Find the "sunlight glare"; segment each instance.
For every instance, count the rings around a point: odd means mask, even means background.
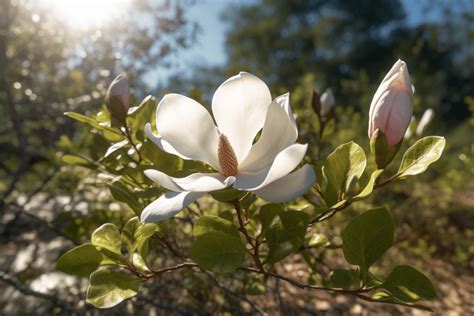
[[[51,13],[56,15],[72,27],[85,28],[100,27],[125,13],[131,0],[43,0],[42,4],[47,6],[51,9]]]

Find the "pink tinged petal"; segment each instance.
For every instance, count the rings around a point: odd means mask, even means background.
[[[191,203],[195,201],[202,196],[206,194],[206,192],[167,192],[161,196],[156,200],[147,206],[142,212],[140,217],[142,222],[156,222],[165,220],[175,216],[178,213],[185,208]]]
[[[254,139],[257,133],[263,126],[267,109],[272,100],[270,92],[267,86],[262,80],[255,76],[246,72],[242,72],[237,75],[230,78],[220,85],[213,96],[212,105],[212,110],[220,132],[227,136],[234,150],[239,163],[246,157],[252,145]]]
[[[391,126],[391,129],[397,130],[391,138],[393,140],[399,137],[398,129],[405,126],[403,133],[404,134],[411,118],[413,106],[412,98],[413,94],[412,87],[407,68],[405,62],[398,60],[387,74],[375,93],[371,103],[369,114],[369,123],[368,134],[370,139],[377,128],[387,135],[387,125]],[[390,124],[390,117],[393,113],[401,111],[405,113],[396,114],[394,117],[405,118],[409,115],[407,121],[399,122],[395,119]],[[395,128],[394,123],[403,123]],[[399,93],[408,96],[398,96]],[[407,97],[411,101],[407,102]]]
[[[285,176],[293,170],[294,170],[304,157],[307,149],[307,144],[293,144],[280,152],[275,158],[270,166],[257,172],[239,172],[239,173],[233,187],[241,190],[254,191],[264,187],[269,184]]]
[[[276,203],[288,202],[305,193],[313,186],[316,180],[316,175],[314,170],[308,163],[301,168],[294,172],[283,177],[260,189],[255,191],[256,194],[263,199],[269,202]]]
[[[158,105],[156,115],[156,126],[163,140],[170,144],[180,155],[195,160],[199,160],[207,163],[217,170],[219,165],[217,159],[218,134],[211,116],[207,110],[197,102],[187,97],[177,94],[166,94]]]
[[[172,146],[160,136],[154,134],[152,130],[151,125],[150,123],[147,123],[145,127],[145,132],[149,139],[162,150],[166,152],[180,157],[186,160],[190,160],[191,158],[184,156],[180,153]]]
[[[384,134],[386,135],[389,145],[392,146],[396,144],[403,138],[410,123],[412,115],[413,108],[412,101],[412,97],[405,91],[395,92],[395,96],[393,99],[393,103],[385,128]]]
[[[177,178],[171,177],[160,171],[149,169],[144,171],[145,175],[150,179],[166,189],[173,191],[182,192],[186,191],[193,192],[208,192],[223,189],[231,185],[235,181],[235,177],[225,177],[218,173],[196,173],[183,178]]]
[[[295,142],[298,136],[298,132],[294,120],[288,101],[289,95],[287,94],[276,99],[270,105],[267,112],[266,117],[261,136],[257,142],[252,147],[248,155],[239,166],[239,171],[254,173],[259,171],[269,166],[275,158],[278,153]]]

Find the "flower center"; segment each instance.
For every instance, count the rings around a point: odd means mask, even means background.
[[[220,134],[219,138],[218,149],[218,160],[221,171],[222,174],[227,177],[236,175],[238,172],[238,163],[236,155],[228,139],[224,134]]]

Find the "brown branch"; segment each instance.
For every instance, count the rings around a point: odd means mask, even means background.
[[[263,272],[265,271],[262,262],[260,261],[259,254],[259,241],[255,239],[254,239],[249,235],[242,217],[242,211],[239,200],[235,200],[231,202],[233,204],[236,211],[239,224],[239,230],[244,236],[247,242],[252,248],[253,252],[250,252],[250,254],[253,258],[258,268]]]

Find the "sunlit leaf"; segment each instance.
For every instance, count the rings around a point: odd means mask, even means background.
[[[276,215],[267,229],[266,228],[265,235],[268,243],[269,251],[266,261],[270,263],[278,262],[287,256],[300,248],[304,241],[306,229],[309,221],[309,216],[307,213],[299,211],[286,211]]]
[[[60,271],[68,274],[75,275],[83,277],[87,277],[99,267],[102,261],[103,256],[93,245],[89,244],[84,244],[70,250],[61,256],[58,260],[56,264],[56,269]]]
[[[427,169],[429,165],[437,161],[441,156],[445,148],[446,142],[444,137],[434,136],[428,136],[419,140],[405,152],[399,169],[397,174],[401,178],[422,173]]]
[[[109,308],[114,306],[129,298],[135,296],[138,292],[140,281],[138,278],[124,271],[119,271],[108,268],[104,268],[93,273],[90,278],[90,283],[87,292],[87,302],[99,308]]]
[[[323,166],[323,172],[327,181],[326,187],[324,189],[324,198],[327,205],[332,205],[341,200],[343,194],[347,192],[352,182],[356,178],[360,178],[364,171],[367,163],[364,151],[360,146],[353,142],[349,142],[339,146],[329,155]]]

